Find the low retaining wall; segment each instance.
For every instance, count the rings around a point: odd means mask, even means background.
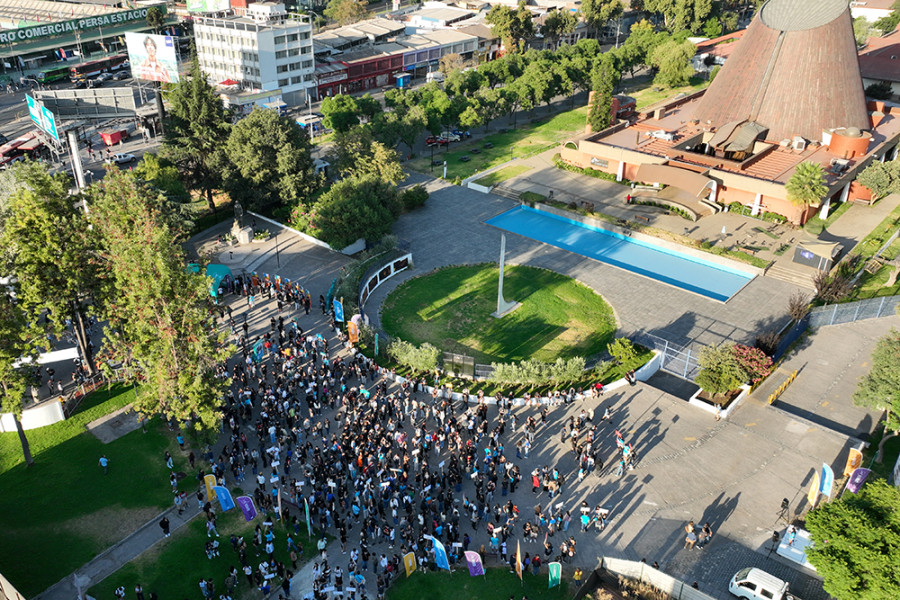
[[[361,311],[364,307],[366,302],[371,293],[387,280],[396,274],[409,268],[412,261],[412,254],[408,253],[404,255],[394,259],[374,272],[369,278],[364,281],[360,287],[358,297],[358,306]]]
[[[689,256],[754,276],[763,275],[764,270],[754,266],[683,245],[618,226],[603,220],[588,217],[569,211],[550,206],[542,203],[536,203],[534,209],[546,212],[587,225],[616,233],[674,252]]]
[[[22,429],[27,430],[34,429],[42,427],[65,420],[65,414],[63,408],[62,403],[58,401],[47,401],[38,406],[29,408],[24,410],[21,419]],[[15,432],[16,428],[14,416],[10,413],[0,414],[0,432]]]
[[[715,598],[692,587],[688,584],[650,566],[645,563],[612,558],[602,557],[602,568],[613,575],[617,575],[647,583],[667,594],[674,600],[715,600]]]
[[[722,409],[720,416],[722,418],[728,418],[733,411],[738,407],[749,394],[750,386],[746,385],[740,386],[741,392],[727,407]],[[714,415],[716,410],[714,406],[698,398],[703,389],[701,388],[691,396],[688,403]]]
[[[472,190],[487,194],[491,192],[492,186],[485,186],[478,184],[477,185],[474,181],[470,181],[467,183],[467,187]]]
[[[336,251],[346,255],[352,255],[365,249],[365,240],[361,238],[346,248],[338,250],[332,248],[329,244],[310,235],[278,222],[272,219],[251,211],[246,211],[254,217],[288,231],[317,246]]]

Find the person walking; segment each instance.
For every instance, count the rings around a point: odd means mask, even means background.
[[[101,455],[100,459],[99,460],[99,465],[102,467],[104,475],[108,474],[108,469],[109,461],[105,455]]]
[[[163,516],[161,520],[159,521],[159,525],[163,532],[166,538],[170,536],[170,523],[167,517]]]

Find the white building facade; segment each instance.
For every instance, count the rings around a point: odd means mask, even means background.
[[[308,16],[286,12],[284,4],[272,2],[258,2],[252,4],[240,14],[226,17],[195,16],[194,29],[197,52],[201,70],[209,76],[213,85],[229,80],[238,82],[243,89],[264,92],[280,92],[283,101],[291,107],[305,104],[309,95],[315,96],[315,63],[313,53],[312,26]]]

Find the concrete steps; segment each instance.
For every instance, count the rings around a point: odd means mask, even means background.
[[[810,271],[799,266],[795,269],[788,265],[784,264],[775,263],[765,271],[765,276],[787,282],[811,290],[815,290]]]
[[[517,201],[521,200],[520,199],[520,192],[515,191],[514,189],[498,185],[496,185],[491,189],[491,193],[500,196]]]

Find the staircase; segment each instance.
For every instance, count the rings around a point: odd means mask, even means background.
[[[790,283],[811,290],[815,290],[812,278],[813,275],[808,268],[804,268],[798,265],[797,268],[792,268],[791,263],[782,263],[773,263],[765,272],[764,275],[769,277]]]
[[[500,196],[513,200],[518,201],[520,200],[520,192],[515,191],[514,189],[498,185],[496,185],[491,189],[491,193]]]

